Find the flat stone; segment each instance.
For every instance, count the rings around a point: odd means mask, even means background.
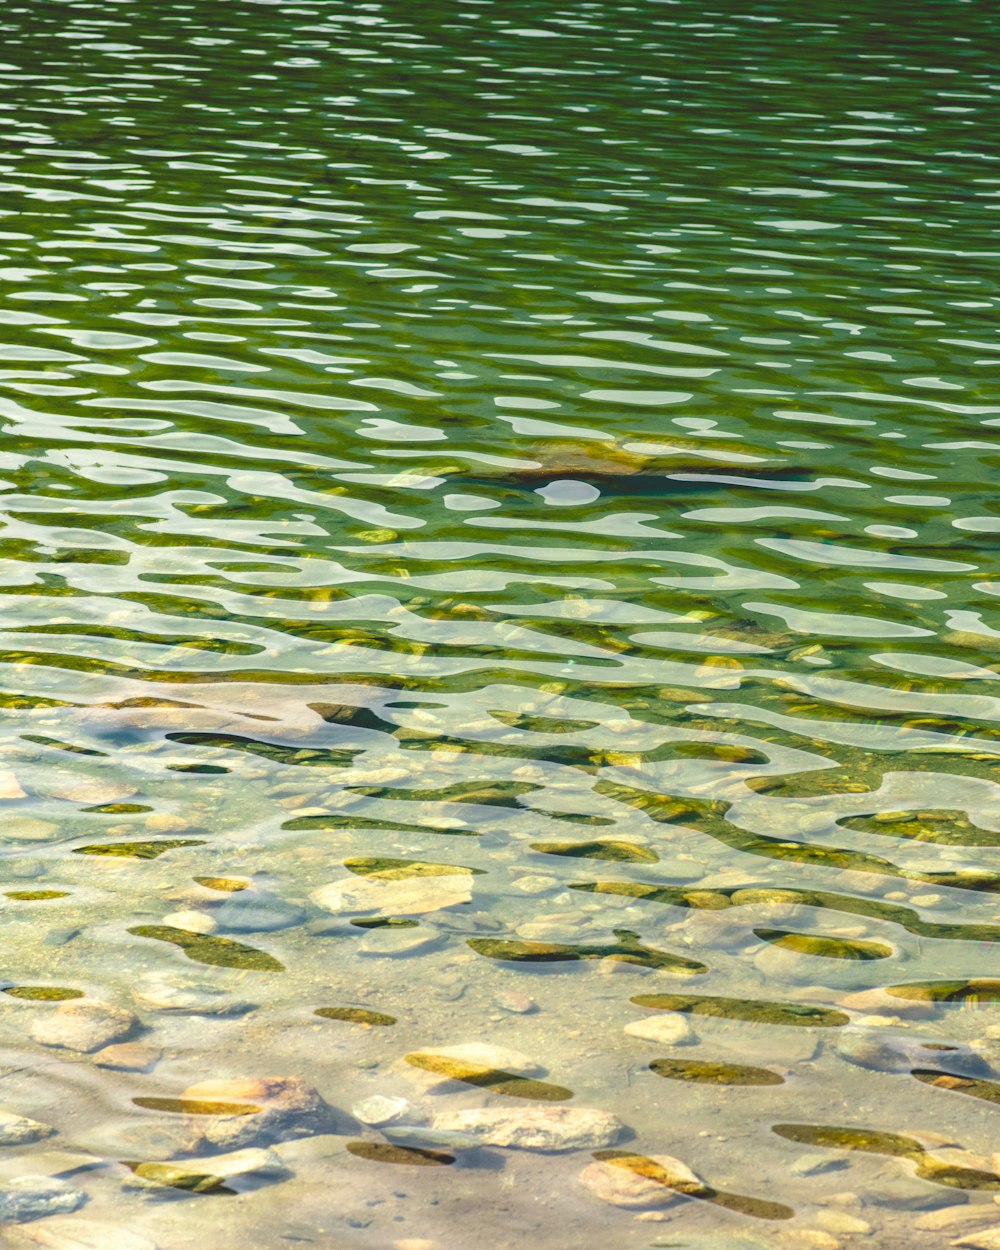
[[[268,1149],[246,1148],[237,1151],[185,1160],[140,1163],[135,1169],[130,1183],[141,1188],[166,1188],[181,1189],[197,1192],[209,1192],[239,1178],[271,1173],[276,1175],[285,1171],[278,1156]]]
[[[214,917],[218,927],[221,931],[239,933],[268,932],[286,929],[303,923],[308,918],[304,909],[269,892],[248,890],[234,893],[215,910]]]
[[[38,1247],[42,1250],[157,1250],[155,1243],[142,1235],[123,1229],[120,1224],[113,1224],[78,1216],[57,1216],[36,1225],[30,1225],[18,1231],[18,1244],[27,1247]]]
[[[205,913],[192,909],[186,909],[169,913],[163,917],[162,922],[165,925],[193,932],[205,934],[213,932],[217,927],[214,919]]]
[[[369,1126],[379,1126],[401,1121],[407,1118],[410,1108],[409,1102],[405,1098],[375,1095],[351,1105],[351,1113],[360,1122]]]
[[[34,841],[48,841],[60,832],[60,826],[56,823],[31,817],[19,817],[11,818],[5,815],[2,831],[4,840],[9,842]]]
[[[440,934],[419,929],[396,929],[387,928],[373,930],[367,933],[360,943],[359,950],[360,955],[395,958],[401,958],[430,948],[442,940]]]
[[[972,1250],[1000,1250],[1000,1223],[992,1227],[970,1233],[950,1242],[950,1246],[968,1248]]]
[[[7,1112],[0,1112],[0,1146],[18,1146],[37,1142],[53,1135],[56,1130],[51,1126],[31,1119]]]
[[[4,1152],[0,1157],[0,1189],[7,1181],[15,1181],[25,1173],[26,1167],[30,1167],[34,1177],[62,1178],[71,1172],[77,1173],[103,1167],[106,1161],[102,1158],[79,1150],[53,1147],[48,1149],[34,1150],[29,1153],[17,1152],[11,1155]]]
[[[681,1200],[684,1192],[689,1193],[704,1189],[704,1182],[678,1159],[667,1155],[635,1156],[638,1165],[652,1171],[650,1164],[654,1165],[659,1177],[645,1175],[622,1164],[597,1160],[584,1168],[579,1177],[582,1184],[601,1200],[612,1205],[632,1209],[644,1209],[667,1206]]]
[[[530,896],[542,894],[560,886],[561,882],[555,877],[536,874],[530,874],[519,877],[513,881],[513,887],[520,892]]]
[[[941,1187],[927,1183],[921,1183],[905,1177],[896,1177],[883,1175],[879,1177],[877,1188],[867,1191],[863,1195],[864,1207],[880,1207],[894,1210],[923,1211],[938,1208],[942,1199]]]
[[[446,875],[387,880],[352,875],[322,887],[312,894],[313,901],[329,912],[348,915],[371,914],[394,916],[423,914],[471,902],[473,877],[466,872]]]
[[[54,1178],[33,1174],[22,1176],[0,1183],[0,1221],[18,1223],[52,1215],[67,1214],[78,1209],[86,1200],[84,1194],[69,1184]]]
[[[529,1014],[538,1010],[537,1002],[529,996],[511,991],[501,991],[494,996],[493,1004],[499,1009],[512,1014]]]
[[[540,1073],[543,1069],[528,1056],[516,1050],[483,1042],[469,1042],[455,1045],[435,1047],[424,1047],[412,1053],[452,1061],[457,1065],[466,1064],[488,1069],[522,1075],[532,1075]],[[427,1074],[437,1080],[433,1074]]]
[[[61,1004],[52,1011],[39,1014],[30,1027],[29,1034],[33,1040],[47,1046],[64,1048],[82,1053],[95,1051],[129,1035],[140,1023],[131,1012],[106,1004],[74,1000]]]
[[[814,1218],[817,1224],[825,1231],[835,1234],[852,1235],[857,1234],[866,1235],[872,1231],[872,1226],[865,1221],[842,1210],[827,1209],[817,1212]]]
[[[0,774],[0,800],[12,801],[21,799],[26,797],[26,793],[19,784],[16,775],[10,769],[1,769]]]
[[[596,1149],[613,1145],[624,1130],[624,1125],[613,1115],[602,1110],[545,1106],[518,1108],[482,1108],[440,1113],[433,1119],[432,1128],[446,1132],[452,1131],[472,1135],[484,1145],[550,1152],[584,1149]]]
[[[992,1204],[980,1203],[964,1203],[966,1204],[946,1207],[919,1216],[914,1222],[914,1228],[926,1231],[940,1231],[959,1228],[972,1224],[987,1224],[996,1217],[996,1211]]]
[[[838,1036],[836,1042],[837,1054],[854,1065],[870,1070],[888,1073],[900,1073],[909,1071],[913,1064],[906,1054],[900,1039],[881,1036],[876,1033],[862,1030],[845,1029]]]
[[[49,792],[50,797],[90,805],[100,805],[122,801],[133,796],[138,792],[137,788],[124,782],[83,778],[76,778],[59,784]]]
[[[183,1102],[247,1104],[257,1109],[249,1114],[191,1115],[198,1150],[211,1145],[231,1150],[253,1145],[264,1145],[290,1138],[330,1132],[335,1113],[313,1087],[299,1077],[246,1078],[206,1080],[188,1088],[180,1095]]]
[[[253,1008],[254,1004],[234,996],[212,984],[206,984],[181,973],[159,972],[140,977],[132,987],[132,995],[138,1005],[148,1010],[200,1015],[233,1015],[244,1014]]]
[[[147,1072],[151,1070],[159,1060],[162,1053],[158,1048],[138,1042],[127,1042],[107,1046],[93,1054],[93,1061],[97,1066],[113,1070]]]
[[[685,1016],[679,1013],[667,1013],[662,1015],[646,1018],[627,1024],[624,1028],[625,1034],[662,1045],[686,1045],[696,1043],[698,1038]]]

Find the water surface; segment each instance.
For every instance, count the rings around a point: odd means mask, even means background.
[[[94,1220],[171,1250],[242,1245],[464,1250],[467,1246],[830,1250],[869,1239],[883,1250],[931,1246],[999,1223],[993,1165],[1000,1080],[997,508],[998,451],[996,10],[988,4],[615,4],[270,2],[65,0],[4,9],[0,346],[4,944],[1,1108],[55,1130],[1,1130],[0,1207],[14,1245],[56,1245]],[[556,1129],[562,1108],[595,1113],[574,1148],[480,1142],[480,1110]],[[274,1153],[221,1185],[213,1158],[233,1144]],[[11,1178],[26,1174],[32,1202],[12,1203]]]

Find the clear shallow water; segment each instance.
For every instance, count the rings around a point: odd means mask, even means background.
[[[996,14],[984,4],[702,11],[687,3],[611,6],[166,3],[144,9],[106,0],[5,9],[0,329],[5,911],[2,1109],[49,1124],[57,1134],[3,1147],[0,1181],[28,1172],[66,1186],[6,1227],[11,1244],[57,1244],[90,1221],[112,1222],[166,1250],[235,1244],[454,1250],[469,1245],[741,1247],[929,1246],[999,1222],[991,1164],[1000,1072],[998,990],[997,579],[996,202]],[[469,1144],[450,1113],[562,1106],[613,1114],[623,1126],[612,1150],[683,1160],[703,1181],[670,1206],[616,1207],[579,1176],[606,1141],[560,1152]],[[135,1188],[137,1165],[213,1155],[233,1141],[277,1152],[233,1194]],[[294,1076],[316,1088],[335,1113],[277,1116],[240,1134],[212,1129],[261,1088],[180,1096],[199,1081]],[[478,1041],[521,1055],[461,1055],[443,1075],[405,1057]],[[408,1101],[392,1126],[365,1127],[350,1110],[375,1094]],[[674,1041],[623,1031],[657,1019]]]

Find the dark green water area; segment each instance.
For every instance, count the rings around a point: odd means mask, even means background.
[[[1000,10],[987,0],[695,3],[691,0],[12,0],[0,17],[0,1246],[49,1250],[928,1250],[1000,1247],[1000,334]]]

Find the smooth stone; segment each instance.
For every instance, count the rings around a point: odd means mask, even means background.
[[[0,799],[13,800],[27,798],[25,791],[21,789],[16,777],[9,769],[0,769]]]
[[[366,1125],[375,1127],[403,1120],[410,1110],[410,1105],[406,1099],[399,1097],[391,1097],[375,1095],[351,1105],[351,1113],[358,1121]]]
[[[661,1016],[644,1018],[624,1026],[624,1031],[627,1035],[663,1045],[689,1045],[697,1042],[698,1038],[685,1016],[679,1013],[669,1013]]]
[[[929,1182],[921,1183],[902,1177],[892,1177],[883,1175],[879,1177],[877,1189],[863,1193],[863,1203],[865,1207],[879,1207],[893,1210],[924,1211],[939,1207],[943,1197],[942,1188]]]
[[[147,1010],[202,1015],[231,1015],[244,1014],[255,1006],[248,1001],[235,998],[227,992],[214,985],[201,983],[180,973],[160,972],[141,977],[133,986],[131,992],[137,1004]]]
[[[25,1175],[0,1183],[0,1221],[9,1221],[13,1223],[42,1218],[51,1215],[67,1214],[76,1210],[86,1201],[85,1195],[67,1183],[54,1178],[38,1175]]]
[[[507,991],[501,991],[493,997],[493,1004],[499,1009],[512,1014],[529,1014],[538,1010],[537,1003],[528,995]]]
[[[37,1142],[53,1135],[56,1131],[52,1126],[18,1115],[7,1112],[0,1112],[0,1146],[18,1146]]]
[[[32,841],[46,841],[60,833],[60,826],[52,822],[29,817],[9,819],[5,817],[2,830],[2,834],[5,841],[15,842]]]
[[[185,1090],[180,1096],[183,1101],[218,1103],[245,1103],[260,1109],[252,1113],[240,1115],[192,1116],[196,1144],[200,1150],[209,1145],[231,1150],[247,1146],[268,1144],[294,1137],[329,1132],[335,1113],[314,1088],[300,1077],[269,1077],[256,1079],[218,1079],[201,1082]]]
[[[214,911],[214,918],[217,926],[221,931],[239,933],[268,932],[281,930],[301,924],[308,918],[303,908],[288,902],[269,892],[248,890],[234,893]]]
[[[465,872],[446,875],[387,880],[371,877],[349,876],[322,887],[312,894],[313,901],[326,910],[347,915],[372,914],[395,916],[423,914],[471,902],[473,877]]]
[[[157,1250],[155,1243],[140,1234],[123,1229],[120,1224],[113,1224],[78,1216],[57,1216],[42,1223],[28,1226],[18,1231],[18,1246],[38,1247],[42,1250]]]
[[[105,781],[95,779],[79,778],[59,785],[49,792],[51,797],[94,806],[123,801],[133,796],[138,792],[136,787],[123,782]]]
[[[513,881],[513,887],[521,893],[531,896],[542,894],[560,886],[559,878],[537,874],[529,874],[520,877]]]
[[[1000,1223],[990,1228],[978,1231],[965,1235],[949,1243],[953,1247],[969,1248],[969,1250],[1000,1250]]]
[[[844,1029],[835,1040],[837,1054],[856,1066],[871,1070],[888,1073],[908,1072],[913,1065],[907,1056],[899,1040],[860,1030]]]
[[[453,1150],[479,1148],[482,1144],[479,1137],[471,1133],[455,1131],[436,1130],[432,1127],[412,1125],[385,1125],[382,1132],[392,1143],[421,1148],[441,1148]]]
[[[209,1191],[224,1183],[243,1177],[258,1176],[264,1173],[279,1173],[284,1171],[281,1161],[273,1151],[257,1148],[245,1148],[237,1151],[185,1160],[141,1163],[135,1170],[130,1182],[141,1188],[171,1188]]]
[[[441,942],[441,934],[418,929],[377,929],[368,932],[362,940],[358,949],[361,955],[396,958],[412,954],[422,950],[426,950]]]
[[[996,1217],[996,1212],[992,1204],[980,1203],[967,1203],[963,1205],[948,1206],[929,1212],[914,1221],[914,1227],[923,1231],[939,1231],[957,1228],[961,1226],[976,1223],[985,1224]]]
[[[341,1158],[345,1152],[345,1136],[329,1133],[320,1133],[315,1135],[276,1143],[272,1149],[282,1165],[293,1171],[299,1171],[312,1165],[325,1162],[334,1158]]]
[[[7,1181],[17,1181],[24,1173],[29,1166],[34,1177],[62,1178],[72,1172],[76,1173],[95,1169],[104,1166],[105,1160],[98,1156],[78,1150],[53,1147],[49,1149],[36,1150],[26,1153],[19,1152],[0,1155],[0,1190]]]
[[[612,1205],[632,1209],[668,1206],[682,1199],[684,1195],[672,1187],[673,1183],[689,1191],[704,1188],[704,1182],[681,1161],[669,1155],[651,1155],[646,1157],[666,1174],[663,1181],[640,1175],[626,1167],[603,1161],[595,1161],[584,1168],[579,1177],[582,1184],[601,1200]]]
[[[28,1030],[33,1040],[47,1046],[64,1048],[82,1053],[98,1050],[130,1034],[140,1023],[131,1012],[105,1004],[73,1000],[59,1005],[54,1011],[39,1015]]]
[[[484,1145],[550,1152],[584,1149],[596,1149],[613,1145],[626,1127],[611,1113],[594,1109],[545,1106],[518,1108],[481,1108],[439,1113],[433,1120],[431,1128],[446,1132],[454,1131],[473,1135]]]
[[[217,926],[213,918],[202,912],[194,910],[182,910],[166,914],[162,920],[163,925],[184,929],[190,932],[205,934],[213,932]]]
[[[852,1235],[858,1234],[866,1235],[872,1231],[872,1226],[865,1221],[844,1211],[829,1209],[818,1211],[814,1217],[821,1230],[835,1234]]]
[[[94,1053],[93,1060],[97,1066],[113,1070],[126,1071],[149,1072],[161,1058],[162,1053],[158,1048],[137,1042],[110,1045]]]
[[[460,1044],[437,1047],[424,1047],[412,1053],[416,1056],[425,1055],[440,1059],[454,1061],[456,1065],[467,1064],[488,1069],[522,1075],[535,1075],[544,1070],[528,1056],[516,1050],[483,1042],[469,1042]],[[429,1076],[438,1081],[442,1079],[440,1074],[430,1072]]]

